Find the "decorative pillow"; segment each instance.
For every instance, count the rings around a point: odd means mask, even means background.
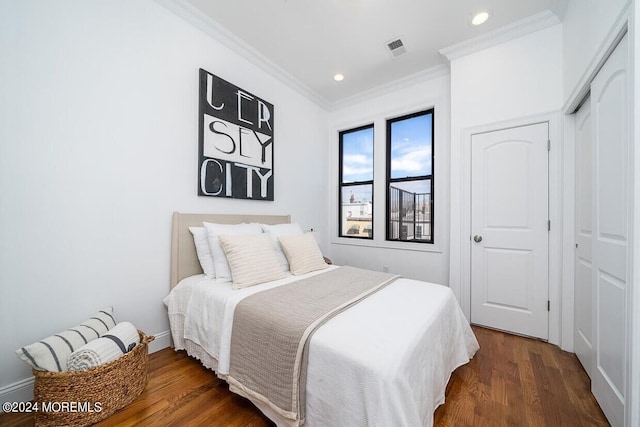
[[[98,312],[98,313],[79,325],[29,345],[16,350],[18,357],[33,368],[38,370],[58,372],[67,371],[67,363],[69,355],[74,351],[91,341],[99,337],[104,334],[116,325],[113,315],[113,307],[108,307]]]
[[[270,234],[275,252],[279,262],[280,262],[283,271],[289,271],[290,267],[286,257],[283,252],[279,242],[278,238],[282,236],[298,235],[302,235],[303,232],[297,223],[293,223],[289,224],[282,224],[272,225],[262,224],[262,230],[266,233]]]
[[[197,256],[206,278],[211,279],[215,279],[214,259],[209,246],[207,235],[207,230],[203,227],[189,227],[189,230],[193,236]]]
[[[214,267],[216,278],[225,279],[231,279],[231,272],[225,254],[219,241],[218,236],[223,235],[241,235],[262,234],[262,229],[260,225],[256,223],[246,224],[222,224],[202,222],[207,231],[207,236],[209,245],[214,262]]]
[[[323,269],[328,267],[318,246],[313,233],[307,233],[297,236],[282,236],[278,238],[289,263],[291,273],[295,275],[299,275],[318,270]]]
[[[218,237],[226,256],[230,266],[233,282],[232,289],[238,289],[282,278],[286,275],[282,270],[272,246],[271,239],[267,233],[252,235],[226,236],[222,235]]]

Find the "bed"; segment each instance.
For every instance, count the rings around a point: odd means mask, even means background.
[[[261,395],[243,392],[243,387],[234,386],[232,374],[235,357],[231,356],[232,344],[242,329],[238,324],[234,338],[234,314],[252,298],[302,283],[311,283],[350,268],[334,266],[296,276],[288,273],[279,279],[240,289],[233,289],[230,280],[205,278],[196,254],[193,237],[187,228],[207,222],[222,224],[257,223],[266,224],[290,224],[290,216],[190,214],[174,213],[172,234],[171,291],[166,299],[174,347],[183,350],[231,384],[230,389],[248,398],[268,417],[279,426],[400,426],[432,426],[434,410],[444,402],[446,385],[453,371],[470,360],[480,347],[451,290],[445,286],[403,278],[394,278],[361,300],[322,323],[310,337],[305,348],[306,372],[298,418],[286,415]]]

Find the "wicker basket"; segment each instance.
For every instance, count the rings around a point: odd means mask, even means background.
[[[65,372],[32,371],[35,377],[34,392],[34,403],[38,404],[35,420],[36,426],[85,426],[95,423],[108,417],[134,400],[141,394],[147,383],[148,344],[156,338],[147,336],[139,330],[141,344],[135,346],[133,350],[113,361],[97,367],[81,371]]]

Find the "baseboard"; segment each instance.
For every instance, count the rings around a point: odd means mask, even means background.
[[[33,400],[33,390],[34,378],[30,377],[16,382],[0,388],[0,403],[11,402],[27,402]],[[169,330],[155,334],[155,339],[149,345],[149,353],[153,353],[171,346],[171,335]]]
[[[33,400],[33,390],[34,378],[30,377],[0,388],[0,402],[4,403],[7,402],[27,402]],[[1,410],[1,413],[5,411]]]
[[[155,334],[155,339],[149,345],[149,353],[154,353],[163,349],[171,346],[171,335],[169,330]]]

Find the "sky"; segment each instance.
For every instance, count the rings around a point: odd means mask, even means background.
[[[432,163],[432,114],[427,114],[409,119],[393,122],[391,126],[391,178],[401,178],[424,175],[431,175]]]
[[[394,122],[391,126],[391,178],[401,178],[432,174],[432,113]],[[347,183],[373,180],[374,131],[372,127],[342,134],[343,163],[343,182]],[[371,185],[343,188],[343,201],[348,201],[352,191],[357,201],[371,201]],[[395,186],[418,193],[425,193],[430,191],[430,184],[428,180],[418,182],[406,182]]]
[[[351,182],[368,181],[373,179],[373,153],[374,143],[373,145],[374,136],[373,127],[343,134],[342,146],[343,152],[343,182],[347,183]]]

